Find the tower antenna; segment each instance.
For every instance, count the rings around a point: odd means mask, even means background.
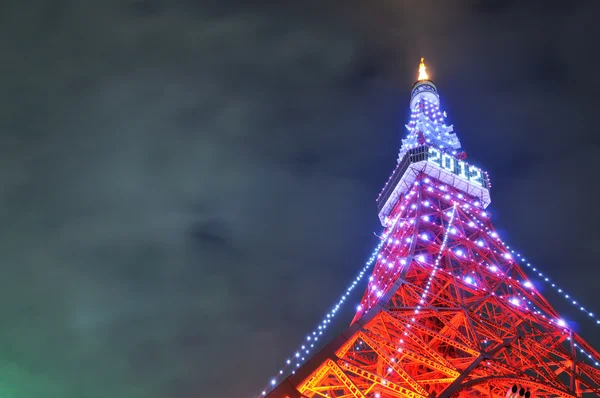
[[[421,58],[421,61],[419,66],[419,70],[418,81],[429,80],[429,78],[426,70],[426,66],[424,62],[424,58]]]

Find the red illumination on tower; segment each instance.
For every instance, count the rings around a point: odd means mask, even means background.
[[[273,389],[262,394],[271,398],[328,397],[332,398],[445,397],[575,397],[600,396],[600,355],[569,327],[529,280],[519,263],[498,237],[485,210],[490,202],[490,184],[486,172],[464,161],[464,153],[452,127],[445,124],[445,113],[440,112],[438,90],[429,79],[421,61],[419,79],[413,87],[411,99],[411,117],[395,170],[377,200],[380,219],[385,228],[376,262],[365,292],[350,327]]]

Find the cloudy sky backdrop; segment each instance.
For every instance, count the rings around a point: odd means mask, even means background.
[[[376,244],[373,232],[379,231],[374,200],[393,169],[408,113],[409,91],[422,55],[441,93],[441,100],[471,160],[489,171],[493,183],[491,212],[502,237],[589,307],[600,312],[598,296],[600,241],[598,197],[600,171],[598,1],[395,0],[215,1],[188,0],[8,0],[0,3],[0,288],[0,394],[7,397],[72,398],[254,397],[346,287]],[[600,343],[600,329],[548,292],[550,299],[592,343]],[[339,331],[352,315],[352,303],[333,328]]]

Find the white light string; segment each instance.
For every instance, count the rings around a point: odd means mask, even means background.
[[[501,240],[496,232],[492,231],[495,235],[495,239],[500,243],[508,250],[514,254],[540,277],[542,281],[553,288],[570,303],[596,321],[596,325],[600,324],[600,321],[593,312],[588,311],[587,309],[579,304],[577,300],[573,300],[571,295],[567,293],[561,288],[556,285],[551,279],[534,267],[523,257],[512,249],[506,243]],[[573,344],[578,351],[583,354],[585,360],[589,360],[594,367],[600,370],[600,363],[595,355],[590,354],[574,341]],[[561,326],[570,329],[565,321],[561,319],[554,322],[559,326]],[[490,233],[491,229],[480,223],[481,226],[485,228],[486,232]],[[536,308],[532,305],[538,314],[545,318],[545,316]],[[566,340],[572,340],[569,336]],[[553,323],[552,320],[548,323]]]
[[[384,238],[388,235],[384,233],[382,236],[384,237],[375,249],[357,276],[346,290],[332,310],[326,314],[326,315],[313,331],[306,336],[306,343],[302,344],[294,354],[290,358],[286,360],[284,365],[277,375],[272,378],[267,388],[262,391],[259,397],[263,397],[281,381],[284,379],[282,376],[295,373],[295,369],[299,368],[306,359],[308,355],[315,346],[329,324],[338,312],[348,297],[350,293],[358,284],[362,279],[368,269],[376,262],[378,253],[388,240]],[[401,217],[396,217],[391,227],[385,228],[389,231],[393,231]],[[290,368],[294,369],[289,372]]]
[[[295,362],[295,368],[299,367],[321,336],[350,293],[362,279],[365,273],[378,259],[379,251],[387,241],[387,237],[395,228],[400,218],[396,217],[393,224],[390,228],[385,228],[390,232],[382,234],[383,238],[350,286],[346,290],[336,305],[326,316],[313,332],[307,336],[307,343],[301,346],[293,356],[294,360],[286,359],[286,364],[271,381],[269,388],[264,390],[260,396],[263,396],[276,385],[280,377],[285,374],[287,369]],[[533,271],[545,282],[553,288],[573,305],[593,319],[600,325],[600,321],[593,312],[589,311],[576,300],[553,282],[544,274],[534,267],[523,257],[500,239],[497,233],[480,221],[478,217],[489,218],[489,213],[483,210],[479,201],[472,204],[465,203],[461,206],[465,212],[473,217],[477,224],[496,241],[506,248],[507,253],[500,253],[494,249],[489,249],[505,257],[511,253],[515,255],[529,268]],[[428,292],[432,279],[437,271],[447,272],[439,268],[439,263],[442,253],[446,246],[457,207],[457,202],[454,202],[450,220],[438,255],[434,263],[432,271],[428,279],[421,302],[423,304]],[[551,319],[547,317],[529,301],[527,302],[535,308],[533,312],[541,316],[551,325],[568,328],[565,321],[561,319]],[[426,184],[440,191],[439,195],[448,200],[454,195],[448,192],[444,184],[438,186],[431,184],[429,179],[424,179]],[[574,346],[589,359],[593,361],[593,366],[599,367],[600,363],[595,361],[594,356],[590,354],[579,345],[573,341]],[[525,287],[532,288],[530,281],[511,280],[516,283],[524,283]],[[500,297],[506,301],[518,306],[510,297]],[[458,199],[464,201],[465,197],[461,194],[457,194]],[[416,306],[415,315],[419,312],[421,306]],[[296,373],[293,369],[291,374]]]
[[[477,221],[485,230],[488,233],[498,242],[518,258],[540,278],[540,280],[544,282],[551,287],[571,304],[594,320],[596,325],[600,325],[600,320],[593,312],[589,311],[570,295],[552,281],[548,276],[541,272],[517,252],[512,249],[499,237],[497,233],[486,226],[477,220]]]
[[[575,300],[561,288],[556,285],[550,278],[526,261],[526,259],[503,242],[496,232],[487,226],[476,217],[477,215],[484,218],[489,217],[489,213],[479,209],[480,205],[478,202],[473,207],[466,203],[462,205],[464,212],[471,216],[482,229],[507,250],[504,254],[492,249],[495,253],[506,256],[509,252],[517,256],[523,263],[540,277],[542,281],[546,283],[552,287],[573,305],[586,314],[595,320],[597,325],[600,324],[600,320],[596,317],[594,313],[589,311]],[[533,307],[533,313],[538,315],[542,318],[549,324],[553,326],[563,327],[565,331],[570,329],[567,324],[563,319],[553,319],[547,316],[523,296],[517,293],[521,298]],[[597,361],[596,357],[588,352],[575,342],[572,342],[575,348],[584,355],[584,359],[589,360],[595,368],[600,369],[600,361]],[[442,192],[438,193],[447,200],[454,196],[447,193],[444,185],[437,186],[430,184],[436,189]],[[533,289],[532,283],[526,280],[522,281],[511,279],[514,283],[523,284],[525,288]],[[511,304],[519,306],[519,303],[508,297],[501,297]],[[479,214],[471,212],[470,208],[477,209]],[[463,195],[459,193],[459,199],[464,199]],[[427,178],[424,182],[428,183],[430,182]],[[445,272],[443,269],[439,271]]]
[[[378,274],[374,272],[369,278],[368,290],[363,300],[357,307],[357,312],[362,315],[367,312],[376,305],[380,298],[390,285],[396,278],[407,263],[405,258],[399,258],[398,251],[402,251],[403,247],[409,247],[413,237],[402,236],[402,238],[399,233],[395,233],[393,238],[389,237],[395,231],[400,219],[398,214],[395,219],[392,219],[394,227],[387,229],[382,239],[387,240],[388,246],[394,246],[397,250],[391,250],[387,257],[380,253],[376,257],[385,267],[382,266]],[[416,214],[415,210],[417,206],[412,199],[416,194],[419,183],[415,182],[412,190],[406,195],[404,200],[400,207],[400,214],[406,215],[401,219],[407,228],[403,231],[406,232],[410,226],[416,224]],[[409,216],[410,212],[415,212],[414,216]]]
[[[588,360],[592,366],[596,367],[596,368],[600,369],[600,364],[594,356],[586,351],[582,348],[577,343],[573,341],[574,347],[578,350],[584,355],[584,360]],[[542,313],[538,308],[529,301],[528,302],[534,309],[533,313],[540,315],[549,323],[554,327],[552,320],[548,320]],[[562,333],[564,334],[570,329],[565,328]],[[567,340],[570,341],[572,337],[567,337]],[[558,324],[561,326],[565,326],[564,322],[562,325]],[[525,299],[522,295],[521,297]],[[519,293],[516,294],[520,295]]]
[[[447,272],[438,268],[441,254],[444,249],[447,242],[448,234],[452,229],[451,227],[454,217],[456,209],[456,202],[454,202],[454,206],[450,221],[443,240],[438,257],[435,262],[434,269],[429,277],[423,299],[426,297],[432,279],[436,271]],[[525,301],[533,307],[533,313],[540,316],[549,324],[554,327],[558,326],[564,328],[562,332],[569,330],[565,321],[561,319],[550,319],[540,310],[528,300],[517,292],[517,294]],[[512,253],[517,255],[523,262],[527,261],[519,254],[509,248],[497,235],[497,233],[486,226],[476,218],[474,218],[479,225],[484,228],[484,230],[505,247]],[[591,364],[593,366],[600,369],[600,364],[594,356],[588,352],[575,342],[573,342],[574,347],[581,353],[584,355],[584,360],[588,360]],[[550,284],[558,290],[563,290],[556,287],[554,283],[550,282],[548,278],[538,271],[538,275],[544,278],[544,281]],[[501,298],[511,304],[519,306],[520,305],[514,303],[510,298],[506,297]],[[439,187],[435,186],[438,189],[448,195],[443,188],[443,185]],[[415,313],[416,315],[421,307],[419,305]],[[593,317],[595,314],[587,312],[589,316]],[[488,213],[482,212],[484,216],[488,216]],[[580,310],[586,311],[584,307],[580,307]],[[528,263],[526,263],[528,267],[533,267]],[[574,305],[578,304],[574,301],[572,301]],[[571,340],[571,338],[567,336],[567,340]],[[519,283],[516,279],[512,281]],[[449,199],[446,195],[444,199]],[[465,213],[470,214],[468,210]],[[537,271],[534,267],[533,271]],[[423,300],[421,300],[421,304],[423,304]],[[566,298],[569,299],[568,294]],[[465,282],[469,283],[466,279]]]
[[[421,304],[424,304],[424,300],[426,297],[433,277],[437,271],[446,272],[446,271],[439,269],[439,262],[443,251],[447,243],[448,233],[453,230],[451,228],[455,214],[456,208],[456,202],[454,202],[454,206],[448,226],[441,246],[440,247],[440,253],[435,261],[434,268],[430,276],[426,285],[425,292],[422,296]],[[537,314],[543,318],[547,323],[554,327],[557,326],[564,327],[563,333],[568,330],[564,321],[560,319],[556,320],[547,317],[528,300],[517,292],[517,295],[521,296],[524,302],[525,301],[533,307],[533,313]],[[584,355],[584,360],[590,361],[590,365],[600,369],[600,364],[594,356],[585,350],[575,342],[573,342],[574,347],[581,353]],[[478,220],[475,220],[489,233],[490,229]],[[503,297],[504,301],[514,305],[517,305],[507,297]],[[422,307],[418,305],[415,314],[417,314]],[[567,336],[567,340],[571,340],[571,338]],[[412,322],[416,321],[413,317]],[[519,257],[521,256],[517,253],[515,253]],[[508,249],[507,245],[504,246]],[[466,279],[465,282],[469,283]],[[518,283],[520,281],[514,281]]]
[[[438,254],[434,263],[433,269],[429,275],[426,285],[419,304],[414,311],[414,315],[406,326],[409,328],[416,322],[416,316],[424,305],[430,288],[431,282],[437,271],[440,270],[439,265],[448,240],[449,233],[453,222],[456,210],[456,203],[455,203],[449,217],[449,221],[443,237],[442,243],[440,246]],[[386,374],[386,378],[388,376],[394,371],[392,367],[388,367]],[[380,393],[375,393],[375,398],[380,398]],[[390,361],[395,362],[397,361],[393,356]],[[386,380],[382,379],[382,384],[386,385]],[[400,339],[399,343],[403,344],[405,340]],[[427,262],[419,260],[424,266]],[[414,185],[418,185],[417,181]],[[358,345],[362,345],[361,341]],[[402,351],[401,347],[398,351]]]
[[[473,217],[477,224],[496,241],[506,248],[507,253],[500,253],[492,249],[495,253],[505,256],[513,254],[524,264],[533,271],[540,277],[542,281],[546,283],[573,305],[586,314],[595,321],[596,325],[600,325],[600,319],[593,313],[580,304],[578,300],[574,300],[572,296],[566,292],[555,283],[546,275],[533,266],[520,254],[512,249],[500,238],[497,232],[487,226],[476,217]],[[475,202],[472,206],[466,203],[462,205],[464,211],[471,216],[477,216],[485,218],[489,218],[489,213],[480,208],[480,202]],[[447,192],[445,185],[436,186],[431,184],[429,186],[441,191],[439,194],[447,200],[454,196]],[[527,287],[531,288],[530,282],[526,281],[514,281],[518,283],[530,284]],[[458,193],[458,199],[464,200],[464,196]],[[430,179],[425,179],[425,183],[430,183]],[[565,326],[561,324],[560,326]]]
[[[431,282],[436,273],[436,272],[440,270],[439,264],[442,257],[447,244],[448,238],[450,234],[456,211],[456,203],[454,203],[451,213],[449,217],[449,221],[446,229],[444,235],[442,242],[440,246],[438,254],[433,265],[433,269],[430,274],[426,284],[424,292],[420,301],[420,304],[424,304],[430,288]],[[419,304],[413,313],[418,314],[419,310],[422,308]],[[412,318],[414,323],[415,318]]]
[[[574,347],[580,351],[580,353],[584,354],[584,359],[586,359],[591,362],[593,362],[593,366],[599,369],[600,369],[600,363],[596,360],[594,356],[590,354],[579,346],[576,342],[573,341],[573,343]],[[571,341],[571,337],[567,337],[567,340]]]
[[[465,198],[463,194],[451,195],[444,183],[438,186],[431,184],[430,178],[424,178],[427,192],[433,193],[434,188],[440,191],[436,193],[446,201],[456,198],[464,202]],[[550,316],[546,316],[542,311],[536,309],[534,313],[540,315],[543,320],[553,326],[563,327],[566,331],[566,324],[564,320],[560,319],[554,319]],[[520,300],[529,301],[517,292],[516,294],[520,296],[521,300],[517,299],[513,296],[495,296],[510,304],[519,307],[521,306]],[[471,213],[468,209],[472,207],[476,209],[480,207],[480,203],[476,202],[473,204],[463,203],[462,207],[465,212],[479,223],[484,228],[486,227],[475,218],[476,215]],[[509,276],[510,281],[517,284],[523,284],[524,288],[530,289],[534,286],[528,280],[521,281],[513,279]],[[467,275],[464,278],[465,283],[472,285],[477,290],[481,289],[486,290],[485,288],[478,287],[473,278]],[[426,207],[439,211],[439,209],[427,200],[425,200],[420,203]],[[461,237],[461,240],[467,240],[481,247],[485,244],[480,239],[476,242],[466,237]],[[456,234],[459,232],[453,227],[451,227],[452,222],[445,233]],[[415,257],[419,262],[424,264],[427,262],[424,255],[420,255]],[[466,253],[459,249],[453,253],[464,258]],[[493,265],[487,268],[492,272],[500,272],[497,266]],[[458,203],[455,199],[452,214],[454,218]],[[480,209],[479,216],[486,218],[489,214]],[[470,222],[469,227],[481,230],[475,223]],[[420,234],[419,238],[427,240],[428,238],[426,234]],[[378,257],[384,264],[388,258],[382,258],[381,253]],[[445,273],[449,272],[442,269],[437,269],[436,263],[436,270]],[[423,216],[424,220],[429,222],[429,217]],[[430,275],[427,287],[429,287],[432,275]],[[489,248],[496,253],[499,254],[494,248]],[[416,208],[416,204],[412,204],[411,208]],[[511,288],[511,284],[507,284],[507,288]],[[522,309],[529,310],[525,305]],[[482,261],[478,265],[485,265]],[[412,192],[407,196],[410,197],[414,192]],[[416,181],[414,185],[419,185]],[[491,237],[496,237],[493,233]],[[491,295],[496,295],[492,291]],[[446,243],[443,244],[445,249]]]

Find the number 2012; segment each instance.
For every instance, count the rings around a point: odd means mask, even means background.
[[[468,180],[478,185],[483,186],[483,176],[481,170],[480,170],[474,166],[468,165],[464,162],[461,161],[446,153],[441,152],[435,148],[429,147],[428,149],[429,153],[428,160],[451,172]]]

